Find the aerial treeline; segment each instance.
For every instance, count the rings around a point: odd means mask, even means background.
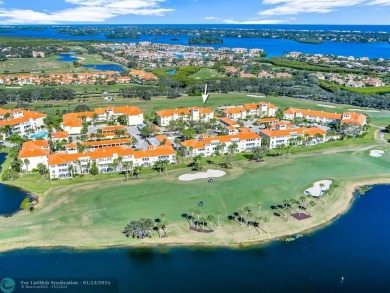
[[[14,102],[21,101],[28,102],[44,100],[44,101],[57,100],[72,100],[75,96],[75,90],[68,88],[61,88],[63,87],[55,88],[37,87],[36,88],[13,90],[0,89],[0,103],[4,104],[8,102]]]

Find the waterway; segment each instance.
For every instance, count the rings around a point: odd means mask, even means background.
[[[276,56],[280,56],[287,52],[296,51],[313,54],[315,53],[328,54],[332,54],[344,56],[366,57],[373,58],[390,58],[390,44],[385,42],[379,43],[356,43],[326,42],[319,44],[302,43],[290,40],[259,38],[236,38],[220,37],[224,40],[223,44],[204,45],[217,48],[226,47],[262,48],[268,53],[268,57]],[[137,39],[107,39],[104,34],[89,36],[74,36],[66,34],[60,34],[52,26],[47,29],[42,31],[34,30],[16,30],[12,32],[0,32],[0,36],[4,36],[30,38],[47,38],[78,41],[92,41],[129,42],[133,43],[135,42],[148,41],[154,43],[162,43],[184,45],[188,45],[188,36],[176,35],[142,35]],[[139,25],[137,26],[170,27],[176,28],[180,27],[197,29],[198,28],[220,28],[243,29],[253,29],[318,30],[368,31],[385,32],[390,32],[390,26],[382,25],[375,26],[353,25],[253,25],[243,25],[239,26],[235,25]]]
[[[118,285],[119,292],[341,292],[390,292],[390,284],[388,278],[390,271],[390,186],[378,185],[364,195],[356,198],[349,212],[341,217],[332,224],[316,232],[302,237],[292,242],[277,241],[270,244],[243,250],[221,249],[190,249],[186,248],[164,249],[129,249],[121,248],[85,251],[70,250],[65,248],[45,249],[24,249],[0,254],[0,278],[8,277],[18,280],[22,278],[68,278],[72,279],[101,278],[114,280]],[[112,287],[100,292],[114,292]]]

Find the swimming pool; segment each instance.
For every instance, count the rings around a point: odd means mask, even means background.
[[[47,134],[47,131],[40,131],[37,133],[35,133],[29,136],[30,139],[33,139],[46,138]]]

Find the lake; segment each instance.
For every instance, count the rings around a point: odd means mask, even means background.
[[[0,254],[0,278],[9,277],[17,281],[23,278],[101,278],[115,280],[118,284],[119,292],[340,292],[390,292],[388,278],[390,271],[390,185],[377,185],[363,196],[357,196],[350,211],[325,228],[289,243],[277,241],[270,244],[243,250],[219,249],[189,249],[185,248],[165,249],[129,249],[121,248],[86,251],[80,251],[62,248],[48,249],[24,249]],[[113,292],[112,288],[98,292]]]
[[[27,193],[19,189],[4,184],[0,184],[0,216],[4,216],[6,217],[10,216],[16,212],[20,210],[20,205],[23,200],[27,195]],[[0,164],[2,164],[5,160],[7,154],[3,153],[0,153]]]
[[[381,57],[386,58],[390,58],[390,45],[387,43],[352,43],[326,42],[319,44],[300,43],[295,41],[279,39],[251,38],[232,38],[222,37],[225,43],[221,44],[203,45],[217,48],[224,47],[262,48],[268,53],[268,57],[279,56],[286,52],[297,51],[305,53],[313,53],[332,54],[346,56],[377,58]],[[153,43],[163,43],[185,45],[189,45],[188,40],[189,36],[175,35],[142,35],[137,39],[123,39],[119,38],[115,39],[107,39],[104,34],[89,36],[74,36],[66,34],[60,34],[54,28],[50,27],[48,29],[40,31],[23,29],[12,32],[0,32],[0,36],[31,38],[46,38],[79,41],[94,41],[127,42],[134,43],[144,41],[149,41]],[[141,27],[171,27],[175,28],[179,27],[188,28],[210,28],[253,29],[320,30],[337,30],[390,32],[390,26],[382,25],[365,26],[363,25],[238,25],[137,25]]]

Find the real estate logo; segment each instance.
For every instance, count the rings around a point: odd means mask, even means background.
[[[4,293],[10,293],[14,291],[15,289],[15,281],[11,278],[3,278],[0,282],[0,290]]]

